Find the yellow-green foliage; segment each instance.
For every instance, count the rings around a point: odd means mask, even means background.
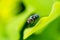
[[[23,39],[26,40],[24,39],[29,40],[60,40],[60,28],[59,24],[60,18],[59,19],[60,15],[60,0],[21,0],[23,1],[19,0],[0,0],[0,40],[19,40],[21,37],[20,38],[21,34],[20,33],[23,28],[24,25],[27,19],[30,15],[34,13],[38,13],[41,18],[40,19],[34,27],[25,29],[24,32],[24,34]],[[21,2],[23,2],[25,6],[26,9],[21,13],[19,15],[15,15],[20,12],[18,12],[20,8],[21,11],[21,7],[18,5],[21,5]]]

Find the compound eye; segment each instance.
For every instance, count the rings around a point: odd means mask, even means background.
[[[40,16],[37,14],[35,14],[35,17],[38,18]]]
[[[34,16],[30,16],[29,19],[32,19],[33,17]]]

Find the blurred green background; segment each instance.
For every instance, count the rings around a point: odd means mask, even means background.
[[[0,0],[0,40],[60,40],[60,24],[59,26],[60,22],[60,0]],[[36,25],[31,28],[26,28],[25,24],[27,20],[30,15],[34,14],[37,13],[40,17],[39,21],[36,23]]]

